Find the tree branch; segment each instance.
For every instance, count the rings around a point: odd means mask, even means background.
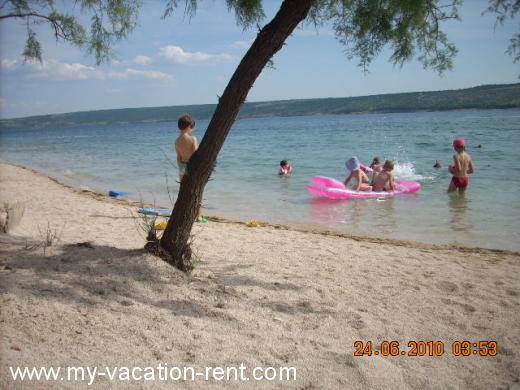
[[[13,13],[4,15],[0,15],[0,20],[11,18],[37,18],[44,19],[44,21],[52,25],[54,32],[56,38],[60,38],[65,40],[69,40],[70,38],[69,34],[66,33],[61,23],[54,19],[45,15],[33,12],[26,13]]]
[[[48,20],[49,19],[47,16],[32,12],[28,12],[30,13],[12,13],[4,15],[0,15],[0,20],[8,18],[19,18],[32,17],[36,17],[43,18]]]

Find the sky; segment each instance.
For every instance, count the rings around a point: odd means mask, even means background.
[[[138,25],[127,40],[118,42],[114,48],[115,58],[108,64],[96,66],[94,58],[75,47],[63,42],[57,43],[46,25],[38,26],[37,30],[43,53],[43,63],[25,63],[21,57],[26,37],[26,28],[21,21],[10,19],[0,21],[0,116],[4,118],[104,109],[216,103],[233,72],[255,37],[256,29],[244,30],[236,25],[234,14],[229,12],[223,0],[200,1],[196,16],[190,18],[185,16],[182,7],[171,16],[163,20],[164,2],[145,0],[139,18]],[[403,67],[394,66],[389,60],[390,50],[383,51],[372,64],[367,73],[345,55],[344,48],[335,38],[329,26],[318,28],[308,25],[298,28],[274,58],[274,68],[265,68],[248,95],[247,101],[262,101],[311,98],[362,96],[378,94],[466,88],[481,85],[519,82],[520,68],[506,52],[509,40],[518,30],[518,21],[508,21],[502,26],[495,26],[495,15],[481,13],[487,8],[488,0],[466,0],[459,10],[461,21],[447,21],[442,28],[460,51],[454,61],[454,69],[440,76],[433,70],[425,70],[417,60],[405,63]],[[280,5],[281,1],[264,1],[266,16],[264,24],[273,17]]]

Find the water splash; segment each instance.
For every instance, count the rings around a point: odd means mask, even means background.
[[[394,175],[399,178],[407,180],[416,181],[429,181],[434,180],[435,177],[431,175],[424,175],[416,172],[416,166],[414,162],[406,161],[396,161],[394,168]]]

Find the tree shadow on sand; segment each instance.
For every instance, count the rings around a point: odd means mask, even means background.
[[[85,308],[105,305],[109,302],[118,302],[122,309],[139,303],[169,310],[174,314],[197,317],[208,315],[213,316],[205,307],[189,299],[165,299],[166,290],[184,285],[190,282],[186,276],[160,260],[146,253],[144,249],[122,249],[109,246],[93,245],[85,243],[64,245],[55,249],[45,257],[41,248],[27,249],[35,246],[34,243],[4,235],[0,235],[0,292],[15,292],[18,296],[35,297],[47,297],[52,300]],[[17,277],[11,277],[15,272]]]
[[[56,247],[45,256],[41,248],[28,249],[33,243],[6,235],[0,235],[0,293],[13,293],[21,297],[34,298],[44,298],[82,308],[110,306],[110,310],[124,311],[132,310],[131,306],[141,304],[167,310],[173,315],[195,317],[208,317],[232,320],[222,309],[230,304],[248,311],[257,308],[269,308],[273,313],[331,315],[332,311],[316,307],[300,299],[296,302],[282,299],[282,295],[303,292],[307,287],[303,284],[282,280],[273,273],[271,281],[242,273],[252,264],[219,265],[217,259],[204,259],[210,266],[205,269],[211,276],[200,275],[188,276],[148,253],[143,249],[125,249],[87,243],[70,244]],[[260,300],[244,292],[250,289],[260,289],[265,299]]]

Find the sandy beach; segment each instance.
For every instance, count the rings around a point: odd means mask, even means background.
[[[0,234],[0,326],[1,388],[86,389],[88,383],[64,380],[31,382],[13,379],[8,367],[146,367],[166,363],[170,366],[217,367],[239,366],[242,362],[247,367],[295,367],[297,380],[251,381],[113,381],[99,376],[90,388],[193,388],[197,387],[327,389],[520,389],[520,255],[512,252],[441,246],[299,231],[270,225],[252,229],[240,223],[212,220],[207,224],[195,224],[192,243],[198,259],[192,275],[185,275],[142,249],[145,242],[136,204],[71,188],[24,168],[2,163],[0,167],[0,204],[20,204],[25,213],[17,225],[6,234]],[[454,356],[451,343],[466,340],[472,342],[497,341],[497,356]],[[441,341],[445,346],[443,356],[408,356],[410,341]],[[381,342],[397,340],[404,355],[382,356]],[[373,356],[354,356],[356,340],[373,343]],[[57,239],[47,249],[41,244],[49,231]]]

